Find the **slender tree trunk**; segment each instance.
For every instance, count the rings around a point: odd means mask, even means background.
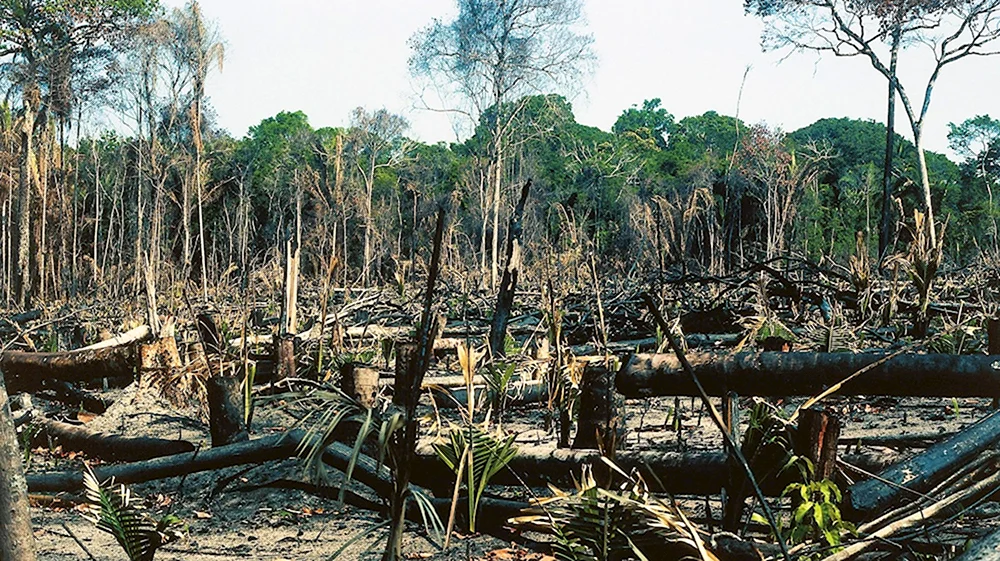
[[[372,257],[371,236],[373,227],[372,210],[373,187],[374,177],[374,162],[372,162],[368,177],[365,178],[366,199],[364,205],[365,219],[365,229],[363,247],[363,259],[362,282],[364,287],[370,286],[370,269]]]
[[[499,222],[500,207],[504,166],[499,126],[498,126],[494,136],[494,164],[493,185],[492,216],[493,231],[492,233],[491,266],[490,275],[491,289],[496,289],[498,280],[499,240],[500,223]]]
[[[35,561],[34,536],[32,532],[26,481],[24,475],[21,452],[11,416],[8,394],[5,387],[3,375],[0,371],[0,475],[0,542],[0,561]]]
[[[923,146],[922,122],[915,127],[914,136],[920,172],[923,197],[923,201],[928,222],[929,234],[935,248],[941,242],[937,238],[935,220],[925,152]]]
[[[98,260],[99,238],[101,211],[100,196],[101,189],[100,182],[100,158],[96,145],[92,145],[92,156],[94,160],[95,172],[94,170],[95,180],[95,220],[93,237],[92,258],[92,263],[93,281],[96,288],[99,284],[99,267]]]
[[[195,101],[194,110],[195,144],[195,174],[198,219],[200,251],[202,292],[203,300],[207,302],[207,262],[205,246],[205,234],[203,216],[203,204],[201,163],[203,147],[201,135],[201,84],[197,86],[198,95]]]
[[[25,89],[24,98],[24,108],[21,126],[21,150],[17,213],[18,213],[17,244],[17,258],[14,278],[17,303],[22,307],[28,304],[32,290],[30,264],[31,195],[35,162],[34,158],[33,135],[39,94],[37,88],[33,86]]]
[[[879,239],[879,257],[880,261],[887,256],[891,241],[892,219],[892,175],[894,152],[894,136],[896,88],[895,80],[901,36],[901,28],[897,25],[893,30],[889,73],[892,77],[888,82],[888,95],[886,129],[886,145],[883,169],[883,185],[882,208]]]

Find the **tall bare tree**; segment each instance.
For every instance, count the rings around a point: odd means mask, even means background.
[[[1000,0],[745,0],[746,11],[765,18],[767,25],[764,38],[764,48],[807,50],[847,57],[858,56],[868,60],[873,68],[888,80],[890,101],[898,95],[909,122],[917,152],[923,200],[931,237],[937,243],[929,178],[924,150],[924,126],[934,87],[944,67],[969,56],[983,56],[1000,53],[989,45],[1000,36]],[[933,59],[932,70],[923,85],[923,100],[917,105],[895,71],[899,49],[908,44],[929,46]],[[889,45],[888,54],[882,46],[885,42]]]
[[[37,273],[38,257],[34,259],[33,272],[30,229],[32,217],[38,214],[32,207],[33,193],[41,193],[41,179],[38,173],[35,149],[35,137],[38,128],[46,126],[47,112],[51,106],[53,112],[69,114],[65,107],[68,66],[70,60],[110,52],[123,47],[129,29],[150,17],[158,6],[155,0],[10,0],[0,3],[0,57],[10,70],[6,75],[21,91],[22,108],[19,122],[20,146],[21,150],[18,193],[17,256],[14,269],[14,284],[18,303],[23,306],[33,297],[32,274]]]
[[[495,289],[498,278],[500,210],[505,174],[505,151],[511,126],[519,110],[517,105],[510,107],[506,104],[531,93],[551,93],[545,90],[572,88],[594,61],[591,36],[577,31],[583,20],[581,0],[457,0],[459,15],[451,22],[436,20],[411,38],[410,43],[414,51],[410,61],[411,73],[447,85],[441,97],[455,103],[449,110],[468,116],[474,125],[486,125],[489,138],[486,160],[491,191],[492,225],[490,281]],[[487,236],[490,224],[484,221],[482,235]]]
[[[183,9],[175,10],[171,19],[171,26],[174,31],[174,55],[179,66],[187,72],[190,83],[190,98],[189,113],[194,151],[193,177],[198,218],[198,229],[202,292],[203,298],[207,300],[207,266],[203,212],[203,155],[204,147],[202,135],[203,105],[207,78],[214,69],[222,69],[224,57],[224,45],[216,25],[205,21],[198,1],[190,1]],[[185,254],[185,264],[190,265],[189,246]]]

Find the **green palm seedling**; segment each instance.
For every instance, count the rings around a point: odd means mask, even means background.
[[[157,550],[162,546],[181,537],[182,533],[177,529],[183,522],[174,515],[167,515],[158,521],[153,519],[136,508],[130,491],[124,484],[115,489],[113,480],[101,485],[90,467],[86,466],[84,474],[84,486],[88,502],[83,515],[99,529],[112,535],[125,551],[130,561],[152,561]]]
[[[517,448],[514,444],[515,435],[504,435],[499,430],[495,433],[488,432],[484,427],[470,423],[466,426],[451,425],[448,442],[434,444],[435,451],[445,464],[461,478],[464,471],[468,500],[468,518],[470,531],[475,532],[478,507],[484,492],[491,479],[505,467],[517,455]]]

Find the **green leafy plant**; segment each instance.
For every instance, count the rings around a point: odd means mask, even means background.
[[[449,442],[433,444],[435,451],[445,464],[461,478],[464,471],[468,500],[468,518],[470,531],[475,532],[478,507],[488,482],[511,461],[517,453],[517,447],[513,444],[515,435],[505,435],[499,431],[492,433],[483,426],[469,424],[467,427],[452,425],[449,434]]]
[[[844,534],[854,534],[856,530],[853,524],[843,519],[839,507],[842,500],[842,495],[837,485],[829,479],[792,483],[785,488],[782,496],[792,496],[796,505],[791,515],[786,533],[788,541],[793,544],[803,543],[809,541],[818,541],[835,551],[839,550]]]
[[[487,367],[483,373],[483,378],[486,384],[487,388],[488,401],[491,409],[496,413],[498,419],[502,419],[509,393],[509,389],[514,377],[516,366],[514,363],[505,364],[499,363]]]
[[[177,529],[183,526],[183,522],[175,516],[168,515],[158,520],[153,519],[139,510],[135,505],[130,491],[124,484],[115,489],[113,480],[101,485],[90,467],[86,466],[84,474],[84,488],[88,502],[83,515],[99,529],[112,535],[127,554],[130,561],[151,561],[160,547],[182,537],[183,533]]]

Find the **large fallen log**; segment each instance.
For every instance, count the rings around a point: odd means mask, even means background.
[[[128,484],[154,480],[240,465],[267,462],[293,456],[304,434],[300,429],[284,433],[235,444],[126,464],[97,466],[94,471],[100,481],[113,477],[117,483]],[[28,474],[28,487],[31,492],[79,491],[83,484],[83,470]]]
[[[37,417],[33,420],[66,451],[71,450],[85,452],[88,456],[108,461],[137,461],[195,451],[195,446],[188,441],[143,437],[127,437],[109,433],[95,432],[84,426],[65,423],[42,417]]]
[[[863,518],[903,499],[928,490],[981,453],[1000,439],[1000,412],[995,412],[948,439],[933,446],[913,457],[894,465],[879,473],[878,477],[858,483],[847,489],[844,507],[845,516]]]
[[[137,345],[126,345],[50,353],[36,353],[16,351],[8,351],[0,354],[0,369],[6,375],[10,392],[38,388],[42,380],[49,379],[68,381],[84,381],[108,377],[129,376],[133,375],[137,364]]]
[[[725,454],[720,452],[671,452],[618,450],[614,463],[627,472],[635,469],[654,491],[688,495],[712,495],[718,493],[727,480],[728,472]],[[601,454],[596,450],[577,450],[547,446],[522,446],[507,467],[492,478],[490,484],[501,486],[514,486],[545,487],[550,484],[563,488],[572,488],[574,479],[578,480],[583,466],[601,463]],[[422,444],[418,449],[414,470],[416,482],[435,491],[450,492],[454,482],[454,473],[439,459],[431,446]],[[898,453],[866,454],[848,454],[843,457],[845,462],[869,471],[880,471],[902,457]]]
[[[779,397],[816,395],[862,369],[871,367],[870,371],[847,382],[838,393],[842,395],[870,395],[932,397],[1000,397],[1000,357],[980,355],[910,354],[894,356],[883,353],[814,353],[750,352],[731,355],[691,351],[687,357],[706,391],[712,396],[724,396],[729,390],[744,396],[764,396]],[[617,376],[616,387],[626,397],[676,396],[697,396],[698,392],[690,377],[686,375],[674,354],[636,354],[628,359]]]

